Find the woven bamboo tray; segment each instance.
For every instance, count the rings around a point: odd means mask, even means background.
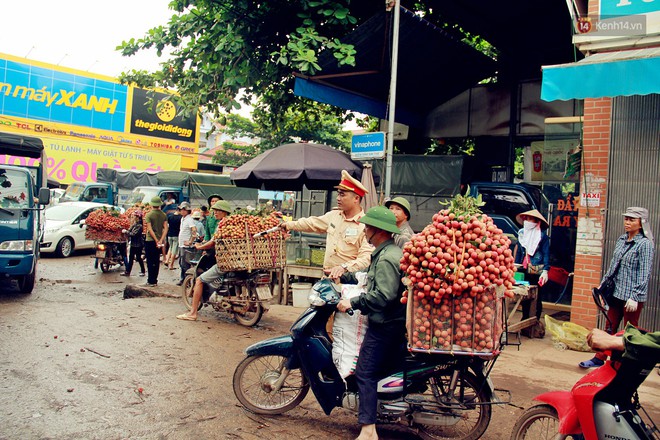
[[[266,237],[239,239],[227,239],[219,240],[216,244],[216,256],[217,264],[222,271],[232,271],[261,269],[282,268],[286,262],[286,256],[284,240],[281,236],[264,236]]]

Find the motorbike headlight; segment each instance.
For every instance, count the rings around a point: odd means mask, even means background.
[[[327,303],[326,302],[319,294],[316,290],[312,289],[308,297],[308,300],[311,306],[323,306]]]
[[[19,252],[28,251],[32,250],[32,240],[17,240],[15,241],[5,241],[0,244],[0,250],[5,251],[10,251]]]

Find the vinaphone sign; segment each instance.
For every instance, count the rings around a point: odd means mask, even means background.
[[[0,131],[39,137],[43,140],[48,156],[47,170],[50,177],[62,183],[96,180],[96,168],[116,168],[158,171],[165,170],[195,169],[197,165],[198,141],[198,121],[196,115],[185,117],[179,115],[175,103],[169,100],[170,95],[159,92],[150,93],[137,87],[122,85],[112,78],[24,59],[0,53]],[[0,163],[21,164],[18,158],[0,157]]]

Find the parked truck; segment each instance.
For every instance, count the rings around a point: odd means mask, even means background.
[[[224,200],[230,201],[234,208],[240,208],[250,205],[256,206],[258,199],[258,189],[241,188],[234,185],[228,175],[191,172],[169,171],[164,171],[157,174],[157,185],[137,186],[123,204],[124,207],[129,207],[139,203],[146,204],[155,196],[159,196],[164,202],[171,197],[175,203],[165,206],[165,210],[172,209],[183,201],[189,201],[194,207],[208,204],[207,200],[209,196],[216,194],[221,196]]]
[[[100,182],[92,183],[74,182],[67,187],[64,193],[58,200],[59,203],[71,201],[87,201],[114,205],[118,205],[118,189],[116,184],[112,182]]]
[[[40,240],[43,233],[43,207],[50,202],[50,192],[47,186],[46,163],[45,151],[41,139],[0,132],[0,157],[4,165],[0,165],[0,278],[17,280],[20,293],[31,293],[35,284],[39,256]],[[21,166],[6,165],[6,164],[21,162]]]

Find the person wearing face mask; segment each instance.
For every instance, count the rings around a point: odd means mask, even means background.
[[[515,263],[522,266],[517,270],[522,270],[525,274],[525,280],[531,284],[539,286],[539,295],[542,296],[542,289],[548,280],[548,271],[550,268],[549,258],[550,252],[550,240],[546,232],[549,225],[547,221],[539,211],[535,209],[517,215],[516,220],[524,227],[518,231],[518,243],[514,249]],[[523,301],[522,305],[523,319],[528,318],[530,313],[531,301]],[[536,316],[539,320],[542,312],[542,303],[540,299],[537,301]]]
[[[623,224],[625,232],[617,239],[610,265],[601,282],[601,286],[606,278],[613,277],[615,288],[612,297],[607,301],[609,308],[607,312],[608,320],[606,332],[610,334],[615,334],[621,322],[625,326],[629,323],[637,327],[642,308],[647,299],[648,287],[654,254],[654,238],[648,223],[649,214],[647,208],[637,207],[629,207],[623,214]],[[578,363],[581,368],[589,368],[602,366],[606,357],[603,353],[597,353],[592,359]]]

